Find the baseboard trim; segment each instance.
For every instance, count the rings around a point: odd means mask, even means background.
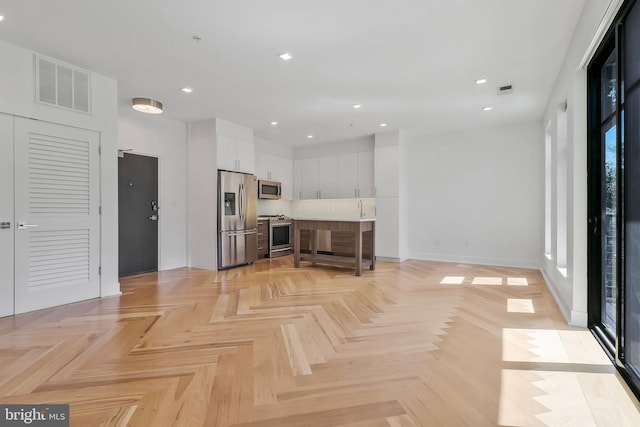
[[[527,268],[539,270],[541,267],[540,261],[520,260],[516,260],[497,258],[474,257],[468,256],[454,256],[439,254],[418,252],[411,254],[410,258],[412,259],[432,261],[483,265],[504,267]]]
[[[573,325],[573,319],[572,312],[564,300],[560,297],[560,293],[559,289],[557,285],[551,278],[547,273],[544,268],[540,268],[540,271],[546,283],[547,287],[550,291],[564,318],[568,325],[579,326],[581,325]]]
[[[376,261],[382,261],[391,262],[400,263],[403,261],[399,258],[393,257],[384,257],[376,256]]]

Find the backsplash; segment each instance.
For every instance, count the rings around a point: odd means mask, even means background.
[[[375,202],[375,198],[364,198],[360,199],[327,199],[313,200],[315,199],[290,201],[286,200],[270,200],[258,199],[258,215],[283,215],[291,217],[304,218],[347,218],[351,219],[368,218],[376,218]]]
[[[297,200],[292,202],[292,212],[291,216],[295,218],[347,218],[351,219],[370,218],[375,218],[376,214],[375,209],[375,198],[364,198],[360,199],[341,199]]]
[[[279,215],[292,216],[292,205],[291,207],[292,202],[289,200],[278,200],[258,199],[258,215]]]

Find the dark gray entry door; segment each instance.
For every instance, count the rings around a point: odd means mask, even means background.
[[[119,276],[125,276],[156,271],[158,270],[158,226],[159,216],[158,195],[158,158],[125,153],[123,157],[118,157],[119,193]]]

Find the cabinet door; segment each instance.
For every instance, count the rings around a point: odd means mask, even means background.
[[[302,160],[302,171],[303,175],[302,186],[302,199],[315,199],[319,198],[318,174],[319,158],[306,158]]]
[[[292,179],[293,171],[293,160],[288,158],[279,156],[272,156],[271,166],[271,175],[275,181],[281,182],[282,186],[282,199],[289,200],[293,200],[293,177]]]
[[[375,148],[375,197],[399,197],[399,179],[398,168],[399,154],[397,146],[384,146]]]
[[[374,152],[372,151],[358,153],[358,197],[363,198],[369,198],[374,197]]]
[[[13,170],[14,158],[13,117],[0,114],[0,150],[2,154],[0,158],[0,222],[9,223],[8,228],[0,228],[0,317],[14,315],[14,231],[15,227],[14,214],[14,174]]]
[[[321,199],[334,199],[338,197],[338,156],[326,156],[318,158],[318,188],[320,192],[319,195]]]
[[[217,161],[218,169],[221,169],[233,171],[237,170],[237,155],[236,140],[232,138],[222,135],[217,135],[216,142],[217,140]]]
[[[271,160],[271,155],[267,153],[260,152],[256,152],[256,174],[259,180],[270,180]]]
[[[349,154],[343,154],[338,156],[338,198],[351,198],[358,197],[357,193],[358,183],[358,153],[353,153]]]
[[[237,170],[241,172],[250,173],[255,173],[255,151],[253,142],[237,141]]]
[[[303,190],[302,186],[303,180],[303,159],[298,159],[293,161],[293,200],[299,200],[303,199]]]

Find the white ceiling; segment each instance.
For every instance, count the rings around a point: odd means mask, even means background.
[[[25,0],[0,3],[0,39],[119,80],[119,99],[124,109],[133,97],[152,97],[165,103],[165,117],[188,122],[217,116],[253,128],[257,137],[294,146],[308,145],[307,134],[314,134],[313,143],[337,141],[380,132],[379,123],[388,123],[387,130],[402,129],[410,132],[431,133],[540,119],[585,0],[195,0]],[[497,97],[496,87],[505,84],[514,84],[514,94]],[[285,63],[276,54],[289,50],[295,58]],[[483,77],[489,79],[485,86],[476,86],[475,79]],[[179,90],[186,85],[195,88],[188,96]],[[275,128],[268,124],[274,119],[281,123]],[[358,111],[351,107],[358,102],[364,106]],[[493,106],[492,112],[481,111],[483,106]]]

